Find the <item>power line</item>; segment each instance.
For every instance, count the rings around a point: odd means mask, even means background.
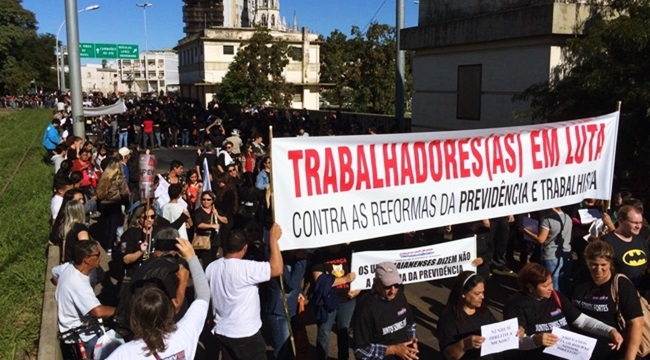
[[[371,18],[368,23],[364,28],[362,31],[362,33],[365,33],[366,30],[370,25],[377,15],[381,10],[385,4],[387,0],[384,0],[377,10]]]

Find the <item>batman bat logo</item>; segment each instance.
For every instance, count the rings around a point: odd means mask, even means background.
[[[644,266],[647,262],[647,257],[644,251],[640,249],[633,249],[628,251],[623,255],[622,259],[623,263],[629,266]]]

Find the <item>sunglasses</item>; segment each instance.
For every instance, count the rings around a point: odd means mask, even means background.
[[[144,215],[143,217],[144,219],[148,219],[152,220],[156,218],[156,215]]]
[[[398,289],[399,289],[400,284],[391,284],[393,285],[383,286],[384,290],[389,290],[393,288]]]
[[[212,199],[210,198],[203,198],[200,200],[205,201],[212,201]]]

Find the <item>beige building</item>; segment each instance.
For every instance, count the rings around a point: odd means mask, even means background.
[[[118,71],[114,63],[111,63],[104,67],[99,64],[88,64],[81,67],[82,91],[87,93],[100,92],[105,94],[111,92],[126,92],[127,86],[120,81]]]
[[[588,6],[575,2],[552,0],[466,0],[444,1],[420,1],[418,26],[402,30],[402,50],[415,50],[413,65],[413,82],[414,86],[412,124],[414,130],[492,128],[530,123],[530,119],[518,119],[516,112],[528,107],[528,103],[511,101],[513,96],[533,84],[549,80],[553,68],[562,62],[562,50],[566,40],[580,32],[581,26],[589,14]]]
[[[267,27],[274,39],[285,42],[290,48],[289,62],[284,71],[285,80],[294,87],[292,108],[319,109],[320,44],[317,40],[318,35],[309,33],[305,27],[299,32],[295,18],[291,29],[287,25],[285,19],[280,17],[280,7],[279,0],[224,0],[224,22],[232,27],[208,27],[196,33],[191,34],[180,40],[175,49],[179,57],[179,79],[181,96],[198,99],[205,105],[210,102],[218,92],[221,83],[237,53],[255,33],[254,28],[242,26],[238,19],[253,17],[251,23]]]
[[[121,82],[125,84],[126,88],[126,92],[133,92],[137,93],[148,92],[158,92],[162,89],[165,93],[171,91],[178,91],[179,78],[178,65],[178,56],[176,52],[172,51],[150,51],[146,53],[141,53],[138,60],[128,60],[122,59],[118,60],[118,76]]]

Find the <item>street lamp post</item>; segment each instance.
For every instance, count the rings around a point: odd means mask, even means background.
[[[144,30],[145,46],[144,63],[145,79],[147,92],[150,92],[150,88],[148,72],[148,68],[147,55],[148,51],[147,28],[147,24],[146,9],[154,4],[145,2],[146,3],[137,3],[136,6],[143,8],[144,22]]]
[[[61,31],[66,22],[65,18],[60,25],[57,32],[56,39],[56,50],[55,50],[57,58],[57,81],[58,87],[61,92],[65,92],[65,76],[64,55],[63,46],[60,46],[59,41],[59,36]],[[100,6],[96,4],[78,10],[77,14],[87,11],[99,10]]]

